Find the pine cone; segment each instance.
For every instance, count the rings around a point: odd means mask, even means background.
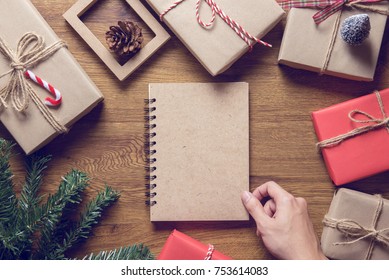
[[[110,26],[110,30],[106,32],[106,41],[110,50],[116,53],[119,57],[123,57],[132,55],[136,53],[141,49],[143,40],[142,30],[139,26],[134,23],[130,21],[118,21],[118,26]]]

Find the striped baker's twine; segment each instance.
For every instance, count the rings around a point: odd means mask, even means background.
[[[48,96],[45,100],[45,105],[53,107],[61,104],[62,98],[60,91],[55,88],[50,84],[46,81],[35,75],[32,71],[28,70],[24,73],[26,77],[30,79],[43,88],[44,88],[51,94],[56,98],[54,99]]]
[[[196,4],[196,18],[198,22],[202,27],[207,28],[212,26],[216,18],[216,10],[214,5],[210,5],[212,11],[212,15],[211,19],[209,23],[205,23],[201,20],[200,16],[200,12],[199,12],[201,0],[198,0]]]
[[[215,249],[213,245],[211,244],[209,244],[209,247],[205,258],[203,259],[206,260],[211,260],[212,258],[213,253]]]
[[[240,38],[242,38],[249,47],[251,52],[253,47],[251,42],[254,41],[268,47],[272,47],[272,45],[259,39],[252,35],[244,29],[241,25],[231,18],[216,4],[214,0],[203,0],[208,4],[212,10],[212,17],[209,23],[204,23],[200,17],[200,5],[202,0],[197,0],[196,5],[196,18],[199,24],[204,28],[208,28],[212,26],[215,22],[216,14],[226,23],[231,27]],[[168,8],[160,14],[161,21],[163,21],[163,17],[169,12],[180,4],[186,0],[180,0],[175,2]]]

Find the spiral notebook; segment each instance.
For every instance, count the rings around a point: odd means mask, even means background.
[[[146,116],[147,140],[145,152],[148,156],[147,177],[147,194],[149,198],[146,202],[150,207],[150,221],[187,221],[248,220],[248,214],[242,204],[240,197],[241,192],[249,189],[249,94],[248,83],[184,83],[149,84],[149,97],[146,101]]]

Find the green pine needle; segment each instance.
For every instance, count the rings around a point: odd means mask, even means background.
[[[63,218],[63,214],[66,210],[66,208],[72,206],[70,205],[78,204],[82,201],[81,194],[89,184],[89,178],[85,173],[75,170],[71,170],[62,180],[58,190],[54,195],[50,195],[46,203],[41,208],[42,210],[44,223],[42,224],[41,237],[39,245],[38,258],[58,259],[56,255],[53,256],[52,254],[56,247],[55,233],[59,223]]]
[[[39,189],[43,180],[43,173],[51,157],[49,156],[43,157],[34,155],[26,159],[26,176],[19,200],[16,196],[12,179],[13,175],[9,163],[13,144],[0,138],[0,259],[67,259],[66,252],[77,244],[90,236],[94,225],[98,223],[105,209],[114,203],[119,197],[119,193],[106,186],[92,201],[88,203],[78,222],[71,224],[69,220],[69,215],[82,200],[82,194],[89,185],[89,177],[84,173],[77,170],[72,170],[63,177],[57,192],[49,196],[46,202],[42,204],[42,196],[39,196]],[[154,259],[148,248],[142,245],[135,245],[109,251],[104,251],[86,256],[84,259]]]
[[[11,154],[12,144],[4,140],[0,139],[0,220],[2,227],[7,228],[10,224],[14,223],[17,212],[17,202],[15,193],[13,189],[12,177],[13,177],[12,171],[10,169],[9,161]],[[1,226],[0,231],[1,233]]]
[[[87,206],[84,212],[81,216],[80,221],[73,226],[69,231],[65,233],[63,240],[59,243],[51,243],[56,246],[48,255],[48,259],[57,259],[65,257],[65,252],[73,246],[82,240],[88,238],[91,233],[93,225],[97,224],[105,208],[109,206],[119,198],[119,193],[106,186],[105,189],[97,194],[96,198],[91,201]]]
[[[46,164],[51,160],[51,156],[41,157],[34,155],[27,158],[26,161],[26,174],[25,183],[23,187],[19,201],[19,207],[21,214],[28,218],[31,211],[39,204],[41,199],[37,195],[37,194],[42,182],[43,172],[46,168]]]
[[[13,184],[12,179],[13,175],[10,169],[9,160],[11,155],[11,151],[13,146],[12,144],[0,138],[0,258],[8,258],[8,257],[19,253],[18,247],[9,239],[12,237],[12,229],[16,227],[17,207],[17,202],[16,195],[13,189]]]
[[[108,251],[102,251],[95,255],[93,253],[84,257],[83,259],[86,260],[152,260],[155,258],[154,257],[151,253],[147,247],[142,244],[137,245],[137,244],[127,247],[125,247]]]

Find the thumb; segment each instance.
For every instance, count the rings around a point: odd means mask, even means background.
[[[262,205],[258,199],[251,193],[247,191],[244,191],[241,195],[242,202],[249,213],[252,216],[256,223],[258,228],[262,228],[265,222],[266,223],[270,219],[266,213]]]

